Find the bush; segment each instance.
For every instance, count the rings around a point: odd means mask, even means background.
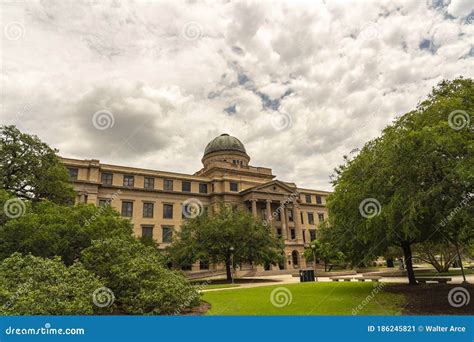
[[[177,271],[172,271],[164,267],[164,259],[155,248],[144,245],[134,238],[110,239],[92,242],[94,243],[82,252],[81,260],[86,268],[94,272],[104,280],[106,286],[113,290],[116,299],[115,303],[119,311],[131,314],[177,314],[186,309],[199,304],[199,295],[194,287],[190,285],[182,273]]]
[[[65,266],[58,257],[47,259],[30,255],[24,256],[19,253],[15,253],[0,263],[0,315],[65,315],[92,314],[99,309],[93,304],[92,297],[94,291],[103,285],[95,275],[85,269],[79,262],[69,267]]]

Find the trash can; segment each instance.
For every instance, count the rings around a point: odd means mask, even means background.
[[[300,282],[313,282],[315,281],[315,277],[314,270],[312,269],[303,269],[299,271],[300,278]]]

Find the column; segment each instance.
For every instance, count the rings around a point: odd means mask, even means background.
[[[287,240],[288,238],[288,230],[287,232],[288,227],[286,219],[287,215],[286,214],[286,209],[285,204],[282,200],[280,207],[280,209],[282,228],[282,232],[284,240]]]
[[[294,203],[293,201],[294,217],[294,221],[296,233],[296,237],[298,241],[302,243],[303,241],[303,234],[301,226],[301,218],[299,204],[295,201]]]
[[[270,224],[271,223],[273,222],[272,218],[271,205],[271,200],[266,200],[266,204],[267,220],[268,220]]]
[[[257,218],[257,201],[256,199],[252,199],[251,201],[252,205],[252,214],[254,218]]]

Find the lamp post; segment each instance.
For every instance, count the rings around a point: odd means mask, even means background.
[[[316,246],[315,244],[311,244],[311,248],[313,253],[313,267],[315,279],[317,282],[316,269]]]
[[[234,248],[232,245],[229,249],[231,253],[231,280],[233,285],[234,283],[234,263],[233,259],[234,255],[233,257]]]

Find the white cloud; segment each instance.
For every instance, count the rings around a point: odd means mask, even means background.
[[[13,123],[60,149],[62,155],[83,158],[100,158],[103,162],[190,173],[198,171],[204,147],[214,137],[224,132],[239,137],[245,144],[253,165],[271,167],[279,179],[295,182],[302,187],[329,189],[329,175],[345,154],[377,135],[395,117],[411,109],[443,78],[472,77],[472,42],[474,24],[465,18],[472,12],[472,1],[453,0],[449,3],[414,1],[362,2],[358,1],[216,2],[134,1],[2,2],[2,123]],[[114,116],[114,126],[106,130],[97,130],[92,123],[93,113],[108,109]],[[290,115],[291,123],[287,129],[280,130],[271,125],[277,115]],[[5,26],[12,22],[20,23],[20,39],[5,36]]]

